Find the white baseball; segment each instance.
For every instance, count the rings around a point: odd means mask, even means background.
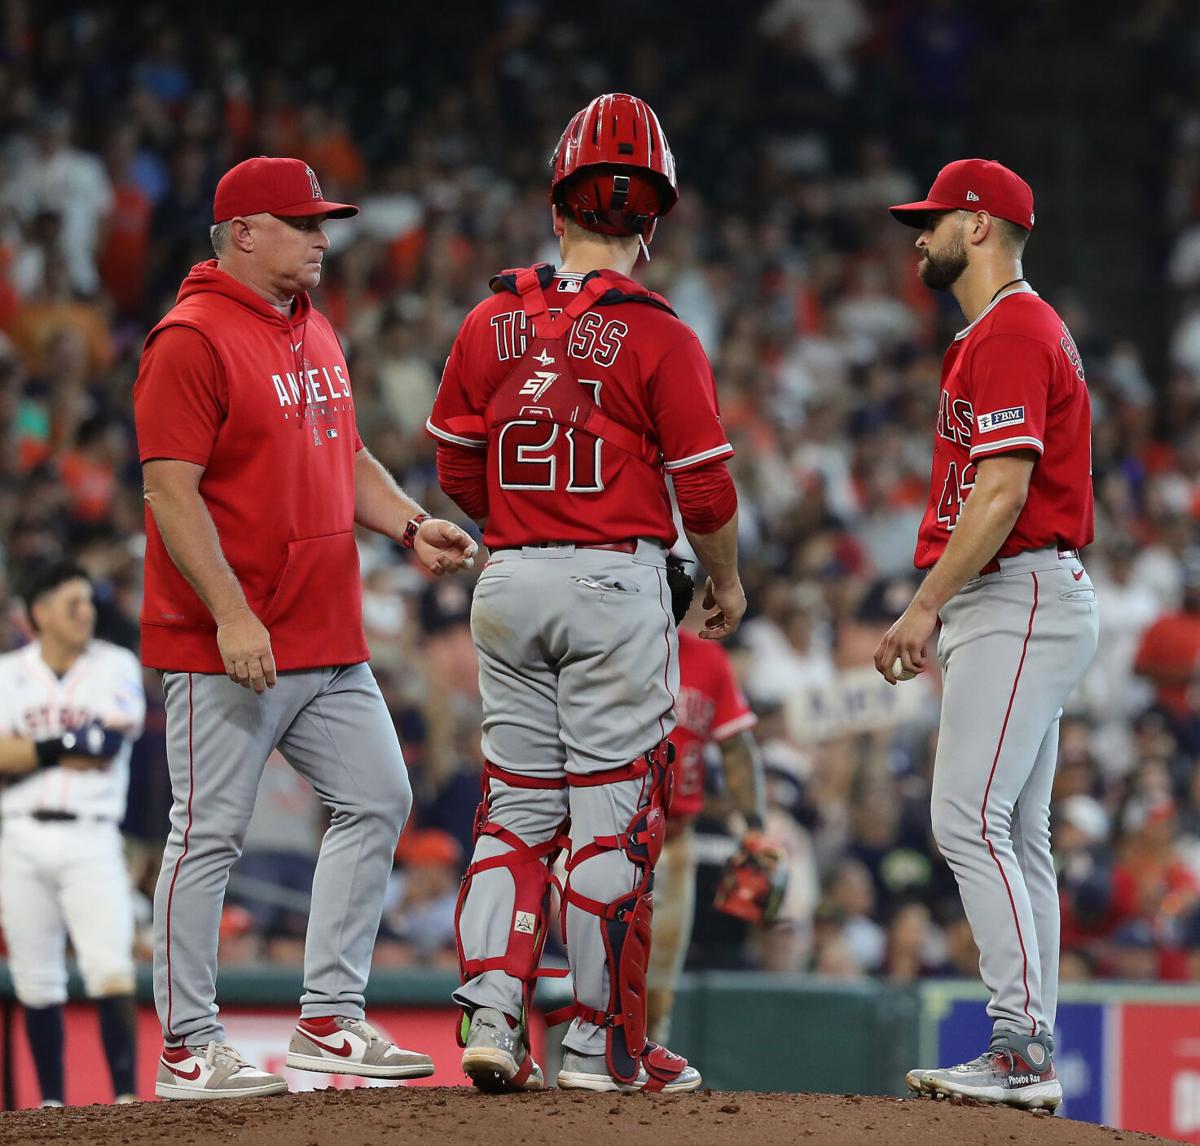
[[[904,669],[902,659],[897,657],[892,668],[892,675],[898,681],[907,681],[915,678],[918,674],[914,672]]]

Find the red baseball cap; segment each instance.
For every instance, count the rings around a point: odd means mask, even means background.
[[[1021,177],[995,160],[969,158],[951,162],[939,171],[926,200],[889,207],[890,212],[900,223],[923,229],[928,212],[961,209],[971,211],[982,210],[1027,229],[1032,229],[1034,222],[1034,201],[1032,189]]]
[[[219,180],[214,197],[213,212],[214,225],[236,217],[264,213],[288,217],[297,217],[326,214],[334,218],[345,218],[357,215],[358,207],[349,204],[326,201],[313,169],[300,159],[260,156],[243,161],[232,168]]]

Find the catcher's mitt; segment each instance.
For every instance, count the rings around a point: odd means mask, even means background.
[[[777,916],[787,885],[787,871],[782,850],[760,833],[750,831],[742,840],[738,850],[725,865],[714,899],[714,908],[750,923],[772,923]]]
[[[666,558],[666,577],[671,596],[672,611],[676,625],[680,624],[690,608],[695,590],[694,582],[686,567],[688,562],[674,554],[668,554]]]

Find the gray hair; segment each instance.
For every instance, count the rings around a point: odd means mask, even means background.
[[[210,229],[210,240],[215,254],[220,257],[229,242],[231,231],[231,221],[227,220],[213,225]]]

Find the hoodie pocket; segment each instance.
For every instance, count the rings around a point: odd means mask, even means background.
[[[351,602],[358,600],[359,588],[358,582],[359,572],[358,553],[353,531],[295,540],[288,543],[285,559],[274,589],[265,602],[259,618],[269,629],[274,623],[303,611],[323,617],[331,613],[342,614]]]

